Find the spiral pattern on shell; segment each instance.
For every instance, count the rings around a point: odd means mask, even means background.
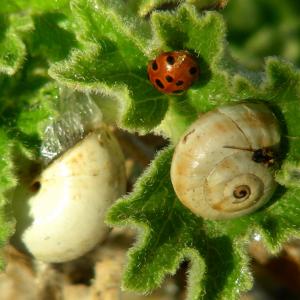
[[[252,103],[243,103],[221,107],[202,115],[186,132],[176,147],[171,166],[171,179],[176,193],[181,202],[195,214],[207,219],[232,219],[253,212],[266,203],[271,197],[277,185],[274,179],[273,169],[266,164],[255,162],[253,158],[253,150],[265,148],[277,149],[280,142],[280,131],[278,122],[275,116],[264,104]]]

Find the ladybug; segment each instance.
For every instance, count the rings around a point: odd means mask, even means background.
[[[147,70],[149,79],[155,88],[161,92],[167,94],[180,94],[186,90],[198,79],[200,71],[198,66],[197,59],[187,51],[183,50],[179,51],[164,52],[159,55],[153,60],[149,62]]]

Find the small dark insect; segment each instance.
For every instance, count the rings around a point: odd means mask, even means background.
[[[275,163],[276,159],[276,157],[275,153],[273,149],[267,147],[265,148],[256,149],[256,150],[249,148],[244,148],[232,146],[224,146],[224,148],[236,149],[240,150],[249,151],[253,153],[252,158],[253,161],[257,163],[262,163],[266,165],[267,167],[271,166]]]
[[[167,94],[180,94],[187,90],[199,77],[200,71],[198,65],[197,59],[187,51],[182,50],[180,51],[176,51],[166,52],[162,53],[153,60],[149,62],[147,71],[149,79],[155,88],[161,92]]]
[[[274,151],[269,148],[260,148],[262,149],[258,149],[253,152],[252,160],[258,163],[263,163],[269,165],[267,166],[272,165],[275,163],[275,155]]]

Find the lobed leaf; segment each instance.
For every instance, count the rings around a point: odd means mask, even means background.
[[[252,284],[252,280],[248,266],[247,249],[248,241],[254,239],[263,241],[270,251],[275,252],[279,250],[283,242],[292,237],[299,237],[300,222],[298,216],[300,211],[299,200],[299,187],[286,189],[282,187],[279,188],[268,206],[250,215],[235,219],[223,221],[215,221],[207,220],[197,217],[181,204],[174,192],[170,178],[170,167],[173,151],[172,149],[167,149],[158,155],[149,168],[137,182],[133,193],[118,201],[110,210],[106,219],[111,225],[120,226],[136,226],[140,232],[137,243],[129,252],[129,261],[124,273],[123,282],[124,288],[147,293],[160,285],[167,274],[174,274],[184,259],[189,261],[190,269],[188,275],[188,294],[187,299],[237,299],[240,293],[250,288]]]
[[[198,112],[206,111],[231,99],[226,83],[229,74],[221,68],[221,62],[223,55],[225,34],[223,21],[220,15],[210,12],[200,16],[194,7],[189,5],[183,5],[175,12],[154,12],[151,16],[150,24],[152,28],[153,36],[149,42],[150,27],[142,20],[136,21],[132,16],[132,12],[119,1],[118,5],[113,1],[109,6],[107,1],[102,0],[85,1],[78,0],[72,2],[72,10],[78,25],[78,36],[85,45],[83,50],[76,50],[67,61],[53,65],[50,70],[50,75],[60,83],[74,89],[91,93],[98,93],[110,96],[118,101],[111,101],[118,106],[114,111],[118,112],[117,118],[121,127],[143,133],[152,129],[160,124],[167,111],[168,119],[173,119],[172,112],[176,114],[182,130],[186,128],[186,118],[192,119],[179,111],[190,111],[193,116]],[[188,49],[198,57],[201,73],[200,81],[184,95],[175,97],[159,93],[151,84],[147,78],[147,65],[149,60],[163,50]],[[167,136],[171,133],[167,128],[171,127],[164,119],[164,125],[156,130],[175,141],[178,135],[174,136]],[[180,110],[173,109],[179,105],[184,108]]]
[[[12,75],[19,69],[23,62],[25,57],[25,46],[11,24],[9,19],[3,15],[0,14],[0,74],[2,73]]]
[[[13,159],[26,149],[33,158],[39,148],[45,120],[54,116],[58,89],[56,83],[49,83],[48,62],[51,66],[49,73],[58,83],[87,94],[108,112],[106,119],[117,120],[121,127],[143,133],[151,130],[162,134],[175,144],[185,130],[196,118],[199,113],[208,111],[222,104],[240,101],[263,101],[267,103],[281,122],[283,139],[281,156],[279,160],[282,165],[276,176],[277,181],[281,184],[269,204],[259,211],[241,218],[224,221],[210,221],[197,217],[182,205],[175,195],[170,179],[170,167],[173,151],[172,146],[160,153],[136,185],[133,193],[117,202],[108,214],[108,222],[115,225],[133,225],[141,231],[137,243],[129,252],[129,260],[124,277],[124,287],[144,293],[158,287],[167,274],[174,274],[183,260],[190,261],[188,299],[237,299],[240,292],[250,288],[252,280],[248,266],[246,247],[249,239],[261,239],[274,253],[288,237],[299,236],[299,190],[300,186],[299,155],[300,151],[299,126],[299,71],[286,62],[273,58],[267,59],[265,73],[257,73],[246,69],[234,61],[226,49],[225,24],[220,14],[213,12],[199,13],[195,7],[195,1],[182,1],[194,4],[182,4],[174,11],[154,10],[163,4],[176,1],[159,0],[155,1],[141,0],[135,3],[115,0],[71,0],[71,17],[60,14],[67,11],[67,1],[62,0],[52,4],[43,3],[39,0],[30,0],[32,9],[29,13],[19,0],[15,0],[0,8],[0,13],[13,12],[9,20],[2,16],[0,43],[5,42],[5,49],[0,51],[0,65],[6,74],[14,75],[0,77],[0,98],[2,105],[0,111],[0,152],[5,160],[0,165],[4,171],[0,178],[0,219],[5,224],[0,230],[0,243],[4,243],[11,231],[11,223],[6,217],[7,200],[5,195],[16,183]],[[197,57],[201,72],[200,80],[183,95],[175,96],[160,94],[147,79],[147,63],[161,52],[180,49],[188,50]],[[22,18],[15,12],[25,8],[27,18]],[[24,62],[25,52],[23,37],[28,45],[28,59]],[[1,57],[11,53],[11,57],[1,61]],[[138,18],[136,14],[150,18]]]
[[[222,221],[210,221],[197,217],[181,205],[174,192],[169,175],[173,149],[167,149],[158,156],[137,183],[132,193],[115,204],[109,212],[107,220],[110,224],[124,226],[133,225],[141,230],[137,243],[129,252],[129,260],[124,276],[124,288],[146,293],[160,285],[166,274],[174,274],[184,258],[190,260],[188,299],[237,299],[240,292],[250,288],[252,280],[248,267],[247,244],[250,239],[262,240],[271,252],[279,251],[282,243],[292,237],[299,237],[300,222],[298,217],[300,206],[299,190],[300,186],[299,155],[300,151],[299,104],[300,96],[299,92],[300,72],[287,62],[274,58],[269,58],[266,62],[265,73],[256,73],[241,66],[230,57],[224,45],[224,24],[219,14],[207,13],[201,17],[191,7],[183,5],[175,13],[165,12],[152,12],[152,22],[155,35],[155,42],[166,49],[188,49],[196,54],[204,67],[203,78],[182,97],[174,97],[169,100],[169,108],[162,122],[158,128],[175,142],[196,117],[196,113],[207,111],[221,104],[242,101],[264,101],[276,115],[282,126],[282,144],[280,156],[278,160],[282,165],[276,176],[277,181],[281,183],[272,199],[265,207],[254,213],[237,219]]]
[[[54,10],[60,10],[68,8],[69,0],[57,0],[53,1],[35,0],[26,0],[28,1],[20,0],[12,0],[8,1],[4,1],[1,5],[0,9],[0,13],[7,14],[23,12],[27,10],[36,12],[40,12]]]
[[[7,192],[15,186],[16,186],[17,182],[14,172],[14,169],[12,155],[12,149],[13,145],[6,132],[2,128],[0,131],[0,167],[1,171],[0,178],[0,248],[5,246],[9,238],[12,234],[14,230],[14,220],[12,216],[10,205],[9,201],[6,195]],[[4,266],[4,262],[0,257],[0,271]]]
[[[229,229],[227,233],[218,222],[206,221],[195,216],[178,201],[173,189],[170,179],[170,165],[173,153],[173,149],[166,149],[160,153],[143,176],[136,184],[134,193],[122,199],[111,208],[107,217],[109,223],[115,225],[134,225],[142,230],[137,243],[129,252],[129,262],[124,275],[123,284],[125,288],[145,293],[150,291],[161,284],[166,274],[174,274],[182,261],[187,258],[190,262],[188,299],[235,299],[239,292],[249,288],[251,283],[251,279],[247,266],[246,249],[243,241],[233,241]]]
[[[69,21],[63,13],[50,11],[39,14],[33,14],[31,17],[33,21],[33,25],[35,29],[26,37],[30,54],[35,57],[37,56],[41,56],[45,57],[48,61],[53,62],[61,60],[67,57],[72,49],[78,46],[78,42],[76,40],[75,35],[71,30],[68,23]]]
[[[300,71],[288,62],[275,58],[269,58],[266,62],[265,78],[257,84],[248,78],[238,75],[233,78],[233,88],[236,94],[241,96],[241,100],[245,99],[252,100],[258,99],[266,102],[273,110],[282,125],[282,138],[281,153],[282,167],[277,177],[278,181],[283,184],[286,185],[292,184],[293,179],[289,177],[288,173],[299,165],[300,135],[300,126],[298,120],[300,116],[300,108],[298,104],[300,97],[300,90],[299,86],[300,78]],[[287,172],[285,176],[291,179],[290,182],[283,180],[283,173]]]
[[[77,46],[77,42],[70,28],[69,19],[62,15],[62,11],[67,11],[68,1],[57,1],[53,3],[36,0],[27,1],[12,0],[1,4],[0,11],[0,100],[1,104],[0,111],[0,166],[1,170],[0,181],[0,247],[4,247],[14,230],[14,218],[11,205],[11,192],[21,179],[23,173],[30,173],[30,167],[34,160],[38,160],[41,140],[46,123],[56,115],[56,101],[58,97],[58,86],[54,83],[49,83],[50,79],[47,73],[47,61],[53,61],[65,58],[72,47]],[[4,267],[3,259],[0,259],[0,268]],[[59,13],[52,12],[59,8]]]
[[[201,17],[192,6],[180,6],[176,14],[168,12],[152,13],[152,19],[153,29],[155,33],[155,40],[159,40],[162,48],[169,50],[176,49],[187,49],[196,55],[199,61],[200,73],[200,80],[194,85],[183,95],[179,97],[173,98],[173,103],[180,105],[183,112],[193,108],[194,112],[190,115],[196,116],[196,113],[208,111],[219,105],[223,104],[231,100],[232,96],[228,88],[228,82],[229,74],[227,69],[223,65],[223,60],[225,48],[225,25],[221,16],[214,12],[207,12]],[[175,142],[187,127],[187,123],[183,118],[183,124],[177,123],[179,128],[181,124],[181,129],[176,136],[167,136]],[[164,132],[166,126],[170,127],[172,124],[166,125],[167,120],[163,120],[162,129]],[[172,119],[172,113],[174,105],[173,104],[168,113],[168,117]],[[182,118],[190,117],[183,113]]]
[[[43,85],[41,81],[40,75],[33,76],[36,72],[35,68],[28,62],[23,73],[9,77],[8,76],[0,77],[0,100],[2,105],[0,111],[0,122],[1,126],[0,131],[0,167],[1,171],[0,178],[0,247],[4,246],[13,233],[15,223],[11,205],[11,195],[12,191],[21,178],[22,173],[30,173],[30,163],[39,158],[39,147],[44,127],[50,116],[55,116],[55,100],[57,99],[58,91],[56,84]],[[4,262],[0,257],[0,269],[4,268]]]
[[[145,52],[147,48],[145,36],[146,31],[141,32],[140,24],[115,12],[126,8],[121,6],[114,7],[106,1],[88,1],[72,1],[73,12],[77,17],[81,30],[79,34],[81,40],[86,42],[86,48],[82,51],[74,51],[69,61],[54,65],[50,70],[50,75],[61,83],[74,89],[108,95],[118,100],[119,109],[115,111],[121,112],[120,122],[124,127],[134,129],[141,127],[145,130],[149,130],[159,123],[167,109],[167,98],[155,90],[147,79],[146,67],[148,60]]]
[[[181,4],[185,3],[194,5],[198,10],[224,8],[227,4],[228,0],[128,0],[127,3],[133,11],[137,14],[142,17],[146,17],[150,15],[153,11],[158,10],[169,10],[177,8]]]

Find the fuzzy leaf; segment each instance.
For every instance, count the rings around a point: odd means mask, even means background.
[[[190,261],[190,267],[188,279],[188,299],[238,299],[238,295],[252,286],[252,280],[248,266],[247,249],[247,242],[253,238],[262,240],[273,253],[279,250],[282,242],[291,237],[299,237],[300,222],[298,216],[300,211],[299,200],[300,187],[287,189],[279,188],[274,196],[272,205],[251,215],[236,219],[224,221],[211,221],[203,219],[194,215],[180,203],[175,194],[170,179],[170,165],[173,152],[171,148],[162,152],[136,184],[134,192],[114,205],[109,212],[107,220],[110,224],[126,226],[133,225],[142,230],[137,243],[129,252],[129,261],[123,279],[124,288],[144,293],[149,292],[160,285],[167,274],[174,274],[181,263],[184,259]]]
[[[132,10],[136,12],[139,16],[144,17],[148,15],[153,11],[156,9],[170,8],[170,9],[175,7],[179,5],[180,1],[176,0],[128,0],[128,4]]]
[[[156,10],[169,10],[174,9],[183,3],[192,4],[200,10],[210,8],[224,8],[228,1],[226,0],[130,0],[126,2],[134,12],[135,11],[139,16],[143,17],[147,17],[151,13]]]
[[[55,108],[57,101],[59,97],[59,91],[57,87],[54,83],[49,83],[38,90],[35,95],[31,95],[28,102],[23,105],[23,109],[21,110],[17,119],[17,126],[20,131],[25,134],[29,136],[35,136],[41,139],[46,125],[49,121],[49,118],[54,118],[58,112]]]
[[[14,226],[14,221],[12,217],[11,211],[10,204],[5,194],[8,191],[16,185],[16,179],[14,173],[13,161],[12,156],[12,143],[7,135],[4,130],[0,129],[0,158],[1,156],[0,165],[1,172],[0,177],[0,249],[6,244],[8,239],[13,232]],[[4,266],[4,262],[0,259],[0,271]]]
[[[194,117],[196,111],[205,111],[230,99],[226,84],[226,72],[220,70],[220,59],[222,58],[224,37],[224,26],[222,18],[218,14],[211,12],[200,17],[193,6],[185,5],[180,7],[175,14],[168,12],[156,12],[151,15],[151,25],[153,33],[152,42],[148,41],[150,29],[144,21],[134,19],[127,7],[122,6],[121,0],[116,6],[104,0],[95,0],[87,1],[78,0],[72,2],[73,13],[77,20],[80,40],[86,43],[86,48],[82,51],[75,51],[69,60],[52,66],[50,70],[50,75],[62,84],[77,90],[106,94],[117,100],[118,109],[120,126],[142,132],[148,131],[160,123],[164,117],[169,106],[171,108],[167,115],[172,119],[172,111],[179,112],[173,106],[184,106],[183,111],[190,111]],[[168,50],[188,49],[198,56],[201,73],[201,77],[198,83],[182,96],[167,96],[158,92],[147,79],[147,62],[163,49]],[[184,130],[187,116],[182,114],[180,125]],[[158,130],[164,131],[166,124]],[[169,133],[168,129],[165,129],[165,136]]]
[[[55,117],[56,112],[55,103],[58,97],[58,88],[56,84],[49,83],[50,79],[47,73],[47,61],[55,61],[65,58],[72,47],[78,45],[70,29],[68,20],[61,13],[67,10],[69,1],[56,1],[52,3],[38,0],[26,1],[12,0],[1,4],[0,11],[0,100],[1,104],[0,111],[0,150],[1,158],[0,165],[1,169],[0,184],[0,248],[4,245],[13,232],[14,218],[12,211],[10,194],[21,178],[23,173],[28,173],[33,160],[39,159],[40,145],[44,128],[49,119]],[[0,258],[0,269],[4,264]],[[53,13],[59,8],[59,13]],[[25,50],[25,42],[27,47]]]
[[[64,28],[64,23],[68,22],[67,18],[63,14],[56,12],[48,12],[41,14],[36,14],[32,15],[34,29],[27,38],[29,46],[29,50],[32,56],[36,56],[40,55],[45,57],[50,62],[54,61],[58,61],[63,59],[67,57],[71,49],[77,46],[77,42],[74,34],[68,28]]]
[[[125,1],[91,0],[73,0],[72,5],[72,16],[66,21],[60,14],[36,11],[32,17],[36,30],[27,36],[30,54],[22,72],[11,78],[6,77],[0,82],[3,88],[0,95],[3,105],[0,110],[2,128],[5,132],[4,149],[10,149],[9,145],[20,143],[31,151],[38,148],[45,117],[56,115],[52,105],[58,95],[56,85],[46,84],[49,79],[46,74],[48,60],[52,63],[65,58],[73,47],[78,47],[66,61],[53,64],[49,73],[59,83],[96,97],[105,94],[105,102],[98,105],[108,107],[111,113],[108,118],[118,120],[121,127],[142,133],[151,130],[161,133],[175,143],[184,131],[195,119],[199,112],[205,112],[221,104],[247,100],[267,101],[283,125],[282,169],[275,176],[281,184],[269,204],[264,208],[248,216],[228,221],[208,221],[195,216],[180,203],[174,192],[169,175],[173,149],[168,149],[160,153],[136,185],[133,193],[116,203],[109,213],[108,222],[117,225],[133,225],[142,230],[137,243],[130,251],[129,261],[124,278],[124,287],[145,293],[157,287],[167,274],[174,274],[184,258],[190,261],[188,298],[193,300],[204,299],[236,299],[239,293],[251,287],[251,279],[246,251],[247,242],[252,238],[263,240],[270,250],[277,252],[283,242],[291,236],[299,236],[299,194],[300,186],[299,155],[300,151],[299,132],[299,72],[287,63],[274,59],[268,59],[265,75],[248,72],[231,59],[225,48],[225,27],[222,17],[214,12],[199,14],[194,6],[186,4],[171,12],[156,11],[151,13],[149,22],[135,16],[140,7],[127,6]],[[158,93],[147,79],[147,62],[162,51],[176,50],[187,49],[197,57],[201,71],[201,79],[182,96],[168,96]],[[11,171],[4,179],[10,183],[3,183],[3,194],[15,184],[15,176]],[[74,27],[79,43],[74,40],[69,21],[73,18],[75,22]],[[148,10],[146,14],[153,10],[149,5],[151,1],[138,1],[138,5],[145,4]],[[32,61],[32,55],[38,65],[41,59],[43,68],[38,68]],[[4,235],[9,232],[9,226],[5,226]],[[3,155],[12,157],[12,150]],[[43,76],[36,78],[42,69]],[[8,158],[8,168],[13,160]],[[35,3],[42,3],[37,0],[31,0]],[[159,5],[166,1],[157,1]],[[48,31],[54,27],[53,33]]]
[[[299,107],[300,91],[299,85],[300,79],[300,71],[289,63],[275,58],[269,58],[266,62],[266,80],[260,83],[254,82],[250,79],[239,75],[235,76],[233,82],[233,90],[243,99],[260,99],[269,103],[282,125],[282,150],[283,164],[281,170],[277,175],[277,180],[285,186],[294,185],[296,179],[292,177],[295,176],[295,169],[298,168],[300,161],[300,126],[298,120],[300,116],[300,105]],[[300,180],[296,185],[300,187]],[[290,175],[291,171],[294,175]]]
[[[0,180],[0,248],[4,246],[14,231],[14,217],[12,213],[11,192],[21,178],[20,174],[26,172],[30,172],[28,160],[33,160],[39,158],[39,147],[44,127],[49,118],[55,116],[55,102],[57,99],[58,89],[55,84],[45,84],[40,75],[36,73],[36,68],[28,61],[25,68],[22,73],[10,77],[6,76],[0,76],[0,99],[1,103],[0,114],[0,157],[1,155],[0,166],[1,171]],[[0,270],[4,267],[3,261],[0,257]]]
[[[221,18],[216,13],[207,13],[204,17],[200,17],[189,7],[183,6],[178,9],[176,14],[164,13],[152,13],[152,19],[154,31],[159,39],[165,41],[165,46],[174,49],[193,49],[199,56],[203,66],[207,63],[202,80],[188,91],[184,97],[169,100],[169,109],[159,128],[176,142],[184,129],[191,124],[197,112],[206,111],[226,102],[247,101],[265,101],[274,112],[282,125],[282,146],[281,156],[277,159],[283,164],[275,178],[282,184],[277,189],[271,200],[263,209],[237,219],[222,221],[210,221],[197,217],[181,205],[174,192],[169,175],[172,156],[172,149],[165,150],[158,156],[136,185],[132,194],[122,199],[112,207],[107,218],[109,224],[125,226],[133,225],[142,230],[137,243],[129,252],[129,260],[124,276],[123,287],[145,293],[160,285],[166,274],[174,274],[183,258],[190,260],[188,299],[237,299],[240,292],[250,288],[252,279],[248,268],[247,243],[250,239],[262,240],[270,251],[275,252],[279,250],[282,243],[291,237],[299,237],[300,223],[298,216],[300,209],[300,170],[299,166],[300,140],[300,129],[298,121],[300,117],[300,72],[291,65],[283,61],[273,58],[266,60],[265,74],[250,72],[231,59],[224,48],[224,25]],[[192,29],[197,23],[202,30],[198,35]],[[185,109],[185,103],[189,103],[190,109]]]
[[[123,287],[144,293],[150,291],[161,284],[166,273],[174,274],[182,261],[187,258],[190,262],[189,281],[188,283],[189,289],[188,299],[235,299],[238,292],[249,288],[251,284],[251,278],[245,264],[245,247],[243,247],[243,240],[233,243],[230,230],[226,232],[218,222],[206,221],[193,215],[190,211],[183,207],[176,197],[171,184],[169,170],[173,152],[171,148],[160,153],[150,167],[136,185],[134,193],[122,200],[109,211],[108,220],[113,225],[123,225],[134,224],[143,230],[143,235],[139,238],[138,243],[130,252],[129,257],[130,259],[124,275]]]
[[[2,73],[12,75],[19,69],[25,57],[25,46],[19,37],[15,30],[13,25],[10,24],[10,20],[5,16],[0,14],[0,74]]]
[[[11,13],[18,13],[22,11],[28,10],[36,12],[51,11],[56,10],[60,10],[67,8],[69,3],[69,0],[57,0],[53,1],[37,0],[26,0],[28,1],[20,0],[10,0],[8,1],[4,1],[2,4],[1,2],[0,13],[8,14]]]
[[[49,83],[50,79],[47,73],[47,61],[54,61],[65,58],[72,47],[77,45],[74,35],[70,31],[68,20],[60,13],[67,10],[68,1],[56,1],[52,3],[38,0],[26,1],[11,0],[1,4],[0,11],[0,100],[1,104],[0,111],[0,153],[1,157],[0,164],[1,171],[0,180],[0,247],[4,246],[14,230],[14,218],[11,205],[11,194],[13,189],[20,181],[23,173],[30,173],[30,164],[35,160],[40,158],[40,145],[46,123],[56,115],[56,101],[58,97],[58,86],[54,83]],[[0,258],[0,270],[5,265]],[[61,9],[59,13],[53,13],[57,8]],[[23,41],[26,41],[26,49]]]
[[[183,121],[176,123],[179,129],[176,136],[168,136],[175,143],[178,139],[178,134],[182,134],[186,127],[187,122],[185,118],[196,115],[196,113],[205,112],[217,106],[230,101],[232,97],[227,85],[228,75],[226,69],[222,66],[223,62],[225,43],[225,25],[221,16],[214,12],[208,12],[204,16],[200,16],[192,6],[183,6],[178,9],[176,14],[168,12],[152,13],[152,20],[153,28],[156,35],[156,40],[160,40],[163,47],[169,50],[176,49],[188,49],[197,55],[201,72],[199,81],[193,86],[183,95],[172,99],[168,113],[169,119],[172,119],[172,111],[178,115],[178,110],[174,110],[174,104],[181,107],[182,114],[180,114]],[[163,132],[168,135],[168,128],[174,126],[165,119],[160,127]],[[191,106],[195,113],[185,114],[184,111],[191,110]]]
[[[5,73],[9,75],[15,74],[17,70],[21,68],[25,59],[25,55],[35,56],[40,55],[49,61],[55,61],[64,59],[68,55],[71,48],[77,46],[77,42],[73,33],[68,18],[61,12],[68,12],[68,1],[63,0],[55,1],[55,3],[50,4],[46,1],[33,0],[28,3],[25,1],[13,0],[1,5],[0,11],[0,73]],[[26,49],[25,44],[28,48],[30,49]]]
[[[146,49],[146,44],[144,36],[138,28],[140,24],[135,24],[133,20],[117,14],[118,11],[124,11],[126,7],[119,6],[115,7],[106,1],[101,1],[96,5],[96,1],[79,1],[73,1],[72,9],[77,18],[81,29],[80,35],[82,40],[85,40],[89,49],[74,52],[69,61],[62,64],[55,65],[50,71],[50,75],[60,82],[72,88],[84,91],[93,91],[108,94],[119,100],[119,106],[123,113],[121,119],[124,126],[134,128],[143,125],[145,129],[150,129],[162,119],[167,107],[167,102],[166,97],[153,89],[150,83],[147,79],[146,67],[148,59],[145,54]]]

